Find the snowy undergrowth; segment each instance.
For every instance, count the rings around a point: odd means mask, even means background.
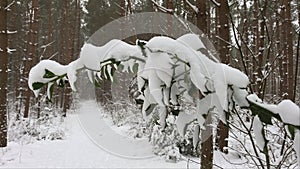
[[[60,108],[54,108],[50,106],[43,106],[39,113],[39,117],[37,117],[37,114],[32,112],[29,118],[25,118],[21,117],[16,112],[12,110],[9,112],[8,129],[8,138],[9,142],[13,142],[25,144],[33,143],[40,140],[59,140],[64,139],[66,135],[65,133],[65,129],[63,125],[64,120],[63,113]]]
[[[141,138],[145,138],[149,136],[150,131],[149,127],[150,123],[143,119],[140,109],[135,105],[134,104],[129,102],[130,101],[119,101],[112,104],[101,105],[99,106],[102,111],[100,112],[102,112],[101,116],[104,118],[107,123],[111,125],[112,129],[113,129],[118,133],[126,136],[133,139]]]
[[[145,120],[142,115],[141,109],[135,104],[129,101],[119,101],[112,104],[101,105],[99,106],[102,111],[102,116],[105,120],[111,127],[114,131],[121,135],[134,139],[147,138],[153,147],[153,152],[157,155],[162,157],[168,162],[177,162],[181,161],[183,155],[190,156],[194,156],[194,157],[198,155],[193,147],[192,139],[195,122],[189,125],[186,132],[185,137],[181,137],[178,132],[175,124],[176,116],[169,114],[166,120],[166,127],[163,129],[159,123],[159,112],[155,109],[152,117]],[[185,108],[181,108],[187,111],[196,111],[187,106]]]
[[[238,114],[233,114],[231,119],[229,122],[230,126],[229,147],[229,154],[235,154],[236,158],[246,166],[246,165],[250,168],[254,168],[260,165],[257,157],[254,150],[254,146],[257,151],[260,159],[265,159],[265,154],[261,151],[259,151],[258,147],[258,143],[255,135],[253,131],[255,127],[253,122],[249,113],[245,110],[238,109]],[[265,130],[266,132],[266,138],[268,141],[268,153],[270,157],[271,167],[278,168],[297,168],[297,157],[292,148],[293,142],[289,136],[285,134],[284,130],[282,123],[274,119],[273,120],[273,125],[266,126]],[[234,164],[231,159],[224,156],[224,159],[229,163]],[[251,141],[250,134],[247,133],[246,126],[251,132],[251,137],[253,137],[253,144]],[[238,120],[232,120],[234,119],[240,119]],[[297,142],[293,144],[298,144]]]

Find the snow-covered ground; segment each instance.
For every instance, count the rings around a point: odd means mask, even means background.
[[[188,164],[185,160],[177,163],[168,163],[162,158],[154,155],[150,158],[138,159],[123,158],[107,152],[100,148],[91,137],[87,135],[86,129],[83,129],[83,124],[79,121],[83,119],[78,115],[83,113],[79,111],[91,110],[99,111],[95,107],[91,107],[91,102],[86,102],[74,113],[69,113],[66,118],[64,124],[67,136],[65,140],[57,140],[51,141],[47,140],[35,142],[31,144],[25,144],[14,142],[9,142],[8,147],[0,149],[0,168],[186,168]],[[189,168],[199,168],[198,164],[189,163]],[[102,127],[106,130],[112,130],[107,127],[107,123],[102,123]],[[124,142],[121,140],[110,140],[115,143]],[[146,152],[151,148],[150,144],[149,147],[144,147]],[[108,139],[111,135],[105,138]]]
[[[9,142],[8,147],[0,149],[0,168],[199,168],[198,158],[193,158],[188,162],[187,157],[182,157],[182,160],[176,163],[166,162],[164,158],[157,156],[152,153],[153,147],[145,140],[134,140],[133,138],[127,137],[124,126],[120,128],[114,126],[106,119],[102,119],[99,115],[101,110],[94,101],[86,101],[80,103],[78,109],[74,111],[70,111],[64,121],[62,126],[67,136],[62,140],[50,140],[34,141],[29,144],[22,144],[22,142]],[[249,168],[248,162],[237,153],[232,151],[226,155],[218,151],[214,151],[214,169],[220,168],[229,169]],[[115,145],[117,148],[113,149]]]

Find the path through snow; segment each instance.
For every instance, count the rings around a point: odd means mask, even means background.
[[[79,109],[78,118],[80,122],[82,128],[93,142],[102,149],[114,155],[125,158],[134,159],[142,159],[151,158],[155,156],[152,152],[152,148],[149,143],[148,139],[131,139],[123,135],[119,134],[108,125],[101,117],[101,113],[95,101],[87,101],[81,104]]]
[[[66,117],[65,124],[66,132],[68,136],[65,140],[45,141],[39,141],[32,144],[23,145],[19,143],[10,142],[7,148],[1,149],[0,156],[0,168],[15,168],[19,167],[24,168],[96,168],[186,168],[188,164],[184,161],[177,163],[168,163],[160,157],[154,156],[156,157],[141,159],[131,159],[119,157],[105,151],[95,144],[95,141],[92,141],[83,130],[78,119],[80,119],[81,123],[86,123],[83,121],[89,119],[84,114],[95,113],[92,111],[100,111],[97,109],[93,109],[96,108],[90,105],[93,103],[86,103],[81,107],[77,113],[70,114]],[[106,135],[103,143],[109,141],[114,145],[117,143],[124,143],[127,141],[113,140],[107,140],[111,136],[115,139],[121,137],[110,133],[110,128],[104,125],[100,125],[95,130],[101,130],[102,136]],[[151,147],[148,143],[139,142],[145,144],[143,151],[133,151],[145,155],[149,155]],[[124,151],[129,151],[134,147],[129,142],[129,146],[123,145]],[[189,167],[200,168],[195,164],[189,163]],[[82,115],[80,111],[85,111]],[[138,147],[142,146],[142,144],[136,146]],[[130,152],[127,153],[131,156]],[[103,136],[99,137],[99,139]]]

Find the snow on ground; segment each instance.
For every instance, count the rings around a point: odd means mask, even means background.
[[[124,128],[119,128],[110,124],[107,120],[98,118],[100,110],[94,101],[81,102],[77,111],[68,113],[63,126],[67,135],[65,140],[56,140],[52,141],[48,140],[39,141],[29,144],[23,144],[20,142],[9,142],[8,147],[0,149],[0,168],[199,168],[199,164],[194,163],[199,162],[199,158],[191,158],[194,162],[190,161],[188,162],[185,156],[182,161],[175,163],[166,162],[164,158],[154,155],[152,152],[153,147],[145,140],[134,140],[124,135]],[[226,169],[243,168],[247,168],[247,161],[239,156],[236,152],[231,152],[226,155],[218,151],[214,151],[214,164],[216,169],[221,167]],[[115,146],[123,150],[118,151],[109,146]],[[96,134],[98,130],[98,137]],[[99,141],[100,138],[104,139]],[[97,120],[93,122],[96,118]]]
[[[0,156],[0,168],[187,168],[187,161],[182,161],[178,163],[168,163],[162,158],[154,155],[150,158],[138,159],[132,159],[119,157],[107,152],[103,150],[92,140],[90,138],[83,129],[78,117],[82,110],[92,110],[92,107],[82,107],[76,113],[68,114],[65,121],[65,126],[67,137],[65,140],[46,141],[40,141],[30,144],[22,145],[21,143],[9,142],[8,147],[1,149]],[[189,163],[189,168],[199,168],[198,164]],[[122,142],[122,140],[110,140],[115,143]],[[91,106],[92,103],[82,104],[83,105]],[[147,151],[151,148],[149,144],[149,147],[145,147],[146,151]],[[104,128],[109,129],[104,126],[108,124],[102,123]]]

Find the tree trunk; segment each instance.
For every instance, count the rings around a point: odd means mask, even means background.
[[[219,13],[219,29],[218,31],[220,39],[219,45],[220,49],[219,51],[220,53],[221,62],[225,64],[230,64],[229,56],[230,56],[229,50],[230,46],[229,47],[230,41],[229,18],[229,6],[227,0],[220,0]],[[228,142],[229,128],[221,121],[220,120],[217,129],[217,134],[216,143],[219,148],[222,152],[226,153],[229,151],[225,148],[228,147]],[[225,118],[228,120],[228,117]]]
[[[267,82],[261,80],[263,80],[263,73],[262,75],[263,67],[263,63],[265,59],[264,60],[265,42],[265,29],[266,25],[265,21],[262,17],[264,17],[266,16],[266,12],[267,4],[268,1],[265,1],[261,11],[260,12],[262,16],[261,18],[260,19],[259,26],[260,30],[259,35],[257,41],[258,39],[258,65],[257,70],[258,76],[260,80],[258,84],[258,97],[263,99],[264,95],[264,87],[263,89],[264,84],[262,84]]]
[[[201,131],[201,140],[200,151],[201,157],[200,162],[201,160],[200,168],[203,169],[211,169],[213,166],[213,146],[212,127],[210,126],[211,122],[211,116],[210,114],[206,120],[206,121],[205,125],[206,129]],[[196,16],[197,18],[197,25],[200,30],[201,30],[206,36],[208,32],[207,17],[207,12],[206,1],[204,0],[197,0],[196,3],[196,5],[199,11],[198,12]],[[201,98],[203,96],[199,96],[201,100]]]
[[[211,113],[208,113],[208,115],[204,127],[205,125],[205,130],[201,130],[201,160],[200,169],[212,169],[213,167],[213,137],[211,124],[212,122],[212,117]]]
[[[72,52],[73,48],[72,44],[71,32],[70,25],[71,27],[70,12],[70,6],[69,1],[65,1],[65,14],[64,12],[65,21],[64,26],[65,24],[65,50],[66,54],[64,58],[63,59],[63,63],[66,64],[70,63],[73,54]],[[63,94],[63,108],[64,116],[65,116],[67,111],[70,107],[71,101],[71,93],[72,91],[70,87],[68,86],[67,86]]]
[[[294,102],[296,101],[297,93],[297,88],[299,89],[298,85],[299,85],[298,81],[299,69],[299,59],[300,55],[299,57],[300,53],[300,33],[298,33],[297,45],[296,50],[296,61],[295,66],[294,85],[294,96],[293,100]],[[300,26],[300,3],[297,4],[298,14],[298,23]]]
[[[288,94],[287,98],[291,100],[295,99],[294,98],[294,66],[293,47],[293,39],[292,26],[291,7],[291,1],[289,0],[284,0],[284,5],[286,8],[285,12],[286,32],[286,48],[287,64],[288,70],[287,68],[288,88],[287,94]]]
[[[32,0],[32,11],[30,21],[29,35],[28,37],[29,41],[28,50],[28,57],[26,61],[26,66],[25,77],[27,78],[29,74],[30,69],[32,66],[34,61],[36,61],[37,57],[37,43],[38,25],[38,0]],[[29,115],[30,104],[32,96],[32,94],[31,90],[30,90],[27,85],[27,89],[25,95],[26,98],[25,103],[24,118],[27,118]]]
[[[208,20],[207,13],[208,15],[207,8],[207,1],[205,0],[197,0],[196,3],[196,7],[198,8],[198,12],[196,16],[197,20],[197,26],[206,36],[208,33],[208,29],[207,18]]]
[[[7,1],[5,0],[1,0],[0,3],[0,147],[6,147],[7,145],[7,70],[8,58],[7,49],[8,45],[7,26],[7,10],[5,9],[7,6]]]
[[[289,29],[287,23],[286,18],[287,20],[286,11],[286,6],[282,5],[281,13],[282,21],[281,35],[281,39],[283,54],[280,59],[281,69],[281,87],[281,96],[283,99],[287,99],[288,89],[288,53],[288,49],[287,38],[291,38],[289,37],[287,37],[287,30]],[[286,0],[284,0],[283,3],[286,3]]]

